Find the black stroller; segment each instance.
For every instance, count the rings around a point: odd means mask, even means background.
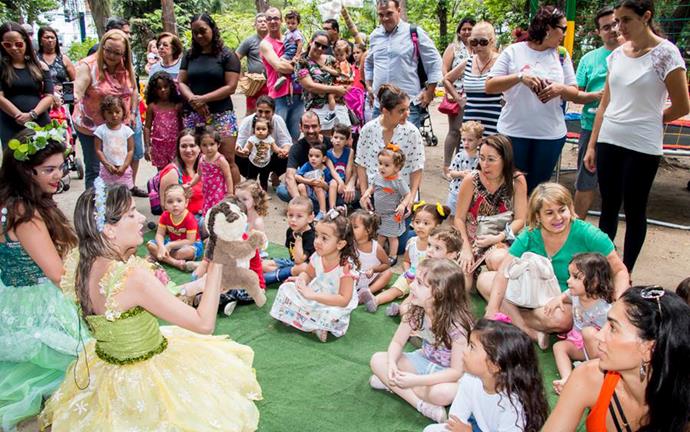
[[[421,134],[423,140],[426,146],[437,146],[438,142],[438,138],[434,134],[431,118],[428,108],[420,108],[420,126],[419,130]]]

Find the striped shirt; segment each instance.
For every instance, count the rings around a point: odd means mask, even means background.
[[[485,127],[484,136],[492,135],[497,133],[496,127],[502,108],[501,102],[502,98],[502,94],[487,94],[485,91],[485,84],[488,74],[488,70],[482,75],[472,73],[472,66],[473,56],[467,60],[462,80],[467,100],[464,110],[464,114],[463,121],[478,121]]]

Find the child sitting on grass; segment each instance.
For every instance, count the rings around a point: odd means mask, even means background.
[[[193,271],[197,265],[195,261],[201,259],[203,252],[203,246],[199,236],[198,224],[192,213],[187,210],[188,199],[184,188],[179,184],[172,184],[165,189],[164,196],[164,206],[165,210],[160,217],[155,239],[147,242],[147,248],[152,260],[168,264],[182,271]]]

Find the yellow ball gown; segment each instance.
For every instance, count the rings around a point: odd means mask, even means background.
[[[261,399],[261,390],[252,367],[253,353],[251,348],[232,341],[226,336],[204,336],[173,326],[159,327],[157,318],[139,306],[120,312],[114,296],[122,290],[131,269],[141,266],[153,271],[151,265],[141,258],[132,257],[126,262],[113,262],[99,284],[106,299],[106,312],[102,315],[87,316],[86,320],[91,328],[94,340],[86,344],[85,351],[70,367],[63,383],[47,402],[39,420],[42,428],[51,427],[53,432],[70,431],[254,431],[258,428],[259,413],[254,401]],[[74,277],[75,259],[71,259],[65,277]]]

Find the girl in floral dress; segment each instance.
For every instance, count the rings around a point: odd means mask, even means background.
[[[221,143],[221,137],[212,126],[197,128],[196,138],[197,142],[201,149],[202,154],[199,161],[197,174],[191,182],[189,188],[202,180],[204,202],[203,203],[202,214],[205,215],[210,209],[224,198],[227,193],[234,190],[230,167],[229,163],[219,151]]]
[[[345,334],[349,325],[350,314],[357,307],[358,299],[354,292],[354,286],[358,275],[359,261],[353,231],[349,221],[340,209],[331,209],[323,220],[316,225],[316,237],[314,241],[315,252],[311,257],[306,271],[280,286],[279,291],[270,312],[271,316],[302,331],[315,333],[321,342],[327,342],[328,331],[338,338]]]
[[[167,72],[162,71],[154,73],[148,84],[146,99],[148,105],[144,133],[145,151],[146,157],[159,171],[175,159],[177,139],[181,128],[181,119],[182,99],[172,78]]]

